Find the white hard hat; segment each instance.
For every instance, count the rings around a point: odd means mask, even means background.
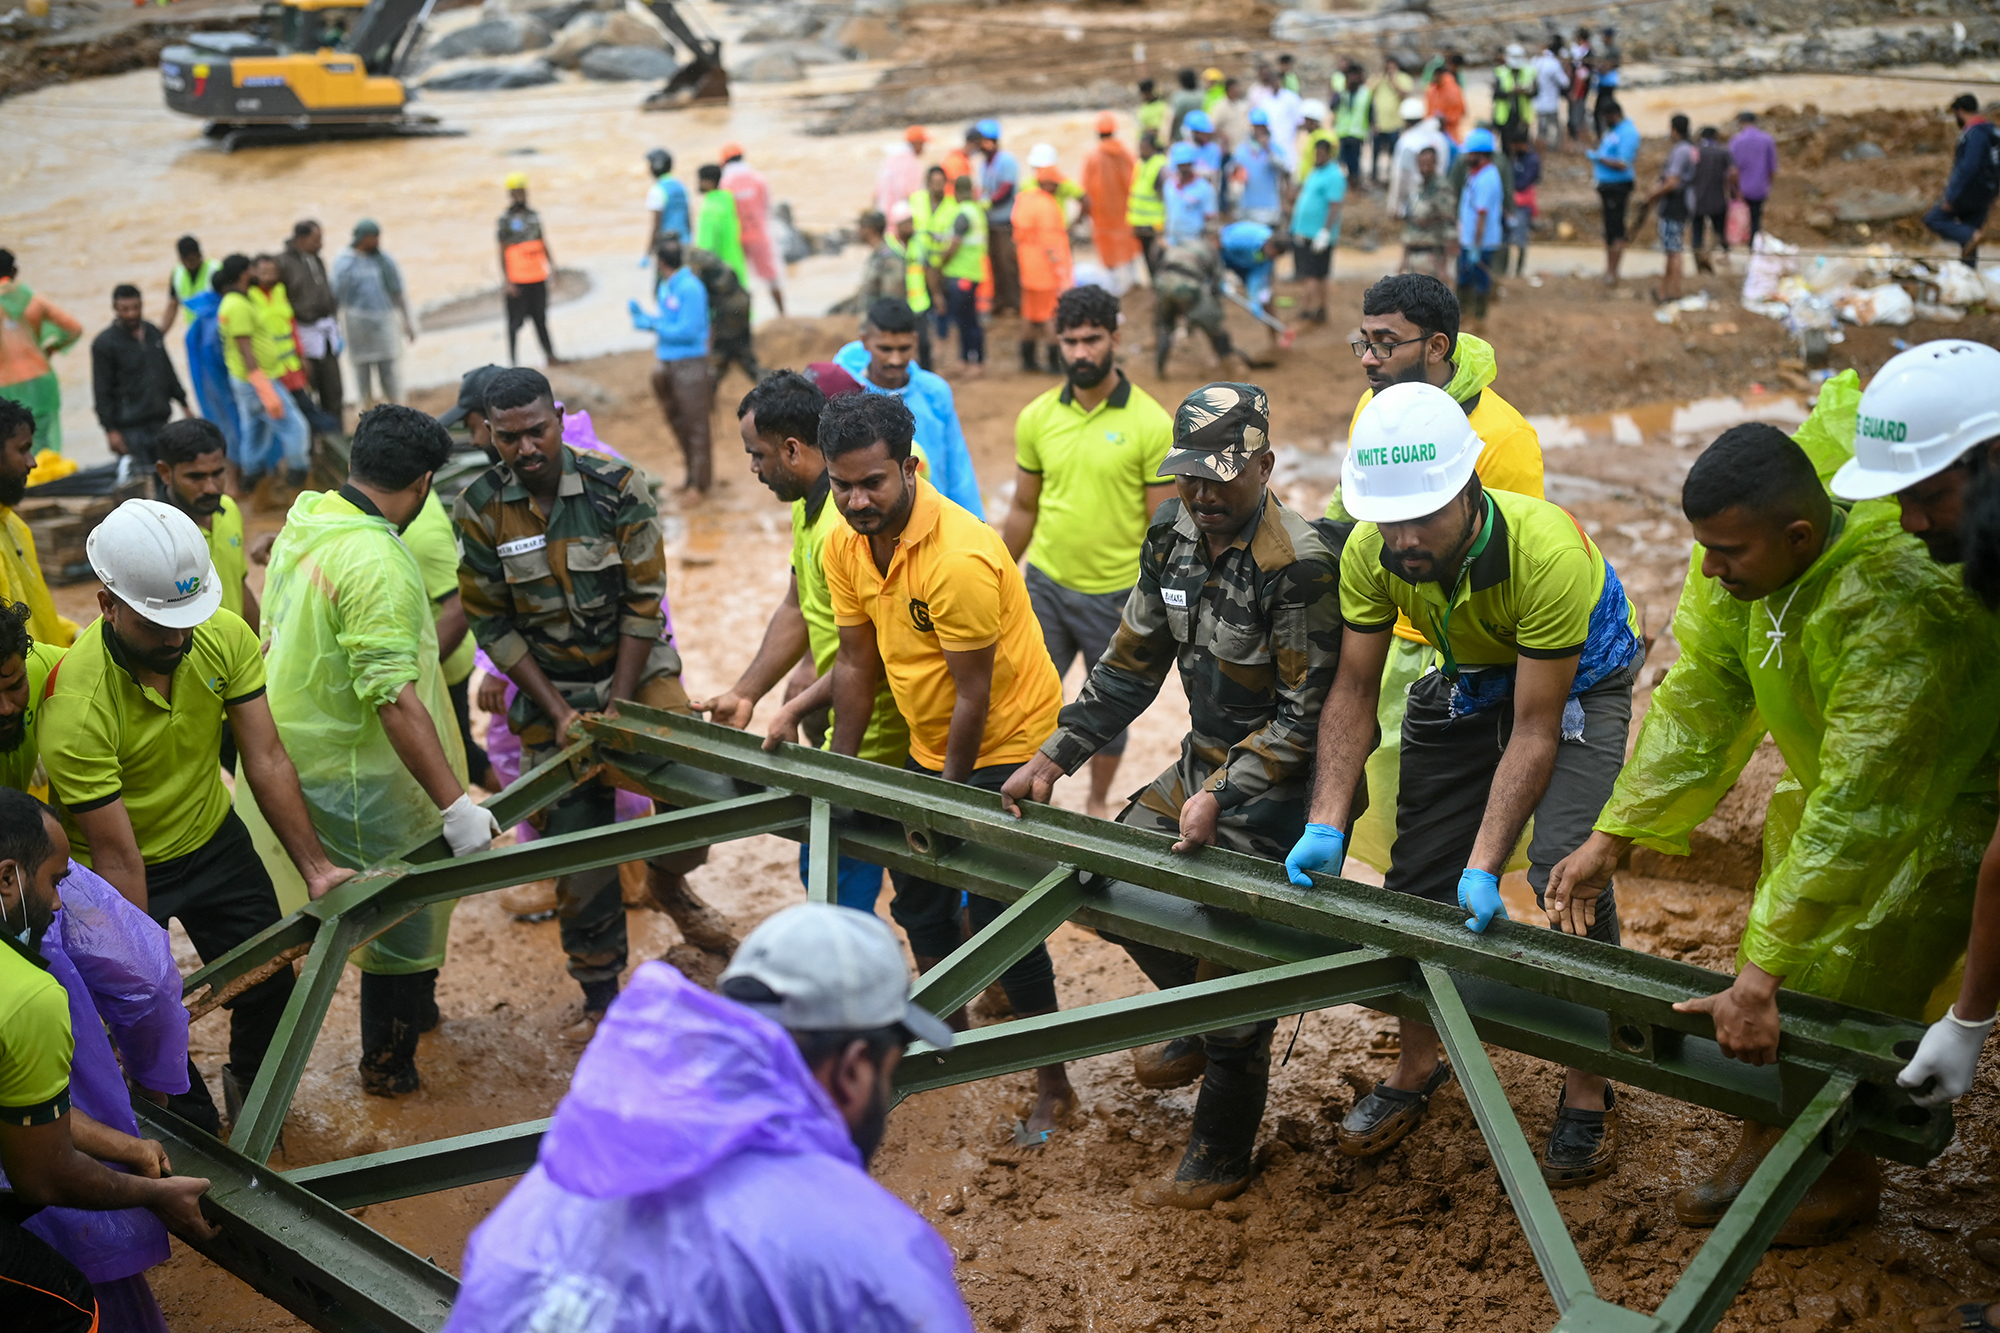
[[[1972,447],[2000,435],[2000,349],[1966,340],[1944,338],[1905,350],[1886,362],[1865,389],[1859,404],[1854,457],[1838,470],[1830,487],[1837,496],[1855,501],[1890,496],[1947,469]]]
[[[1526,60],[1526,51],[1523,45],[1519,43],[1511,43],[1505,48],[1504,57],[1510,64],[1517,64]]]
[[[1327,105],[1324,101],[1317,99],[1307,99],[1300,104],[1299,113],[1302,118],[1325,122],[1329,117],[1329,110]]]
[[[176,507],[150,500],[131,498],[106,517],[88,537],[85,550],[91,567],[107,589],[149,622],[168,629],[191,629],[208,621],[221,604],[222,592],[204,535],[193,520]]]
[[[1375,395],[1356,420],[1341,474],[1343,504],[1356,519],[1380,523],[1405,522],[1435,513],[1463,490],[1474,471],[1482,445],[1463,408],[1443,390],[1425,382],[1393,385]]]
[[[1401,102],[1399,108],[1399,116],[1406,121],[1417,121],[1422,119],[1426,112],[1426,104],[1424,99],[1412,96],[1404,98]]]
[[[1044,143],[1034,145],[1028,155],[1027,164],[1030,168],[1038,169],[1057,165],[1059,158],[1057,151],[1053,145]]]

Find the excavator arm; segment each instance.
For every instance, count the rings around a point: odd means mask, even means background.
[[[721,40],[704,28],[699,31],[689,23],[673,0],[648,0],[648,8],[667,30],[670,35],[688,54],[688,58],[662,89],[648,97],[643,104],[644,110],[663,110],[701,103],[729,101],[728,78],[721,61]],[[397,0],[378,0],[378,3],[393,3]]]
[[[431,11],[434,0],[372,0],[355,22],[345,41],[346,49],[361,59],[369,73],[377,75],[394,75],[400,62],[399,47],[404,53],[409,49],[403,39],[420,27]]]

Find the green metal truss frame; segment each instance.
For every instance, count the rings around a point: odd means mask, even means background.
[[[1237,970],[1230,976],[973,1030],[946,1051],[913,1046],[897,1075],[900,1096],[1252,1021],[1356,1002],[1436,1026],[1559,1311],[1559,1333],[1706,1333],[1721,1317],[1800,1196],[1850,1141],[1893,1160],[1922,1165],[1944,1149],[1954,1132],[1949,1112],[1918,1107],[1893,1082],[1923,1030],[1907,1021],[1783,990],[1778,1064],[1757,1069],[1721,1056],[1708,1018],[1674,1012],[1673,1002],[1722,989],[1729,979],[1709,970],[1505,920],[1480,936],[1463,929],[1462,912],[1330,875],[1297,889],[1273,863],[1214,848],[1179,857],[1164,836],[1040,805],[1013,819],[990,793],[793,745],[766,753],[753,735],[627,704],[616,715],[585,719],[582,738],[487,804],[504,827],[543,809],[582,782],[601,780],[651,796],[666,810],[649,818],[451,860],[439,838],[350,881],[187,978],[188,1003],[205,1008],[300,956],[299,981],[227,1145],[143,1105],[144,1128],[167,1142],[178,1169],[215,1180],[206,1209],[224,1230],[201,1251],[318,1329],[408,1333],[442,1326],[456,1280],[342,1211],[523,1173],[534,1161],[546,1119],[276,1174],[266,1166],[350,951],[424,905],[524,882],[767,833],[807,843],[807,898],[832,902],[839,853],[1006,901],[1003,913],[917,983],[917,1000],[941,1015],[959,1008],[1065,920],[1212,960]],[[1599,1298],[1485,1050],[1487,1043],[1593,1071],[1633,1086],[1788,1129],[1657,1311],[1640,1313]]]

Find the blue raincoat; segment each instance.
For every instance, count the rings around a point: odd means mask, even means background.
[[[538,1163],[470,1237],[460,1294],[445,1333],[524,1333],[528,1330],[588,1330],[592,1333],[970,1333],[972,1325],[953,1278],[950,1249],[923,1219],[869,1178],[841,1116],[783,1029],[738,1004],[700,989],[664,963],[642,964],[589,1045],[542,1143]]]
[[[831,359],[870,392],[901,397],[916,421],[915,442],[921,446],[930,465],[929,480],[943,494],[983,520],[985,516],[979,485],[948,381],[911,363],[908,382],[903,389],[888,389],[873,384],[866,376],[870,357],[866,348],[858,339],[840,348]]]
[[[238,418],[225,360],[218,318],[220,295],[211,289],[198,292],[182,303],[190,321],[184,341],[190,377],[203,418],[215,423],[225,436],[228,456],[233,459],[239,456],[243,429]]]

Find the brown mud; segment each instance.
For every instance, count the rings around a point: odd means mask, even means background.
[[[1032,1093],[1027,1075],[920,1095],[895,1112],[875,1174],[938,1226],[959,1256],[962,1285],[980,1328],[993,1330],[1318,1329],[1547,1329],[1556,1315],[1460,1093],[1448,1088],[1417,1135],[1373,1164],[1351,1163],[1331,1150],[1332,1125],[1393,1058],[1392,1024],[1353,1006],[1307,1015],[1274,1078],[1256,1182],[1242,1198],[1208,1213],[1156,1212],[1134,1203],[1132,1187],[1170,1174],[1185,1138],[1194,1092],[1140,1090],[1122,1053],[1076,1065],[1080,1111],[1040,1152],[1015,1151],[1008,1131]],[[1599,539],[1656,634],[1669,623],[1690,548],[1676,498],[1688,461],[1731,418],[1798,419],[1804,383],[1784,380],[1791,350],[1776,325],[1732,312],[1736,334],[1656,325],[1649,306],[1581,279],[1551,278],[1540,289],[1512,283],[1487,324],[1502,370],[1494,388],[1544,424],[1551,489]],[[393,1103],[362,1095],[356,1074],[355,977],[345,978],[289,1117],[277,1166],[289,1168],[544,1116],[564,1092],[578,1052],[559,1036],[578,1010],[551,924],[516,924],[489,895],[461,904],[439,993],[444,1023],[421,1044],[422,1091]],[[1881,1221],[1834,1245],[1768,1255],[1720,1327],[1730,1330],[1898,1329],[1909,1310],[2000,1289],[2000,1274],[1967,1246],[1994,1211],[2000,1084],[1988,1071],[1961,1105],[1960,1138],[1929,1170],[1890,1167]],[[705,504],[672,512],[670,596],[692,695],[725,689],[745,662],[785,584],[788,516],[742,465],[732,407],[748,383],[732,373],[714,412],[718,487]],[[1675,1223],[1669,1200],[1726,1154],[1735,1132],[1725,1116],[1633,1091],[1621,1100],[1622,1163],[1616,1175],[1560,1199],[1602,1295],[1650,1309],[1703,1238]],[[1709,824],[1694,860],[1655,859],[1620,881],[1628,945],[1729,971],[1753,873],[1763,800],[1776,771],[1768,757]],[[1259,380],[1270,392],[1288,499],[1316,509],[1332,484],[1331,456],[1363,385],[1340,322],[1307,331]],[[646,389],[650,356],[632,352],[557,369],[557,391],[590,406],[599,434],[671,482],[679,460]],[[1015,329],[1002,320],[989,333],[996,359],[986,378],[957,384],[960,410],[993,518],[1009,476],[1014,414],[1052,381],[1010,368]],[[722,847],[691,882],[742,931],[801,896],[794,844],[767,837]],[[151,1276],[175,1330],[291,1330],[297,1323],[187,1249]],[[359,1210],[369,1225],[455,1271],[466,1236],[508,1188],[496,1183]],[[1121,951],[1067,925],[1052,940],[1065,1008],[1139,992],[1146,984]],[[1211,374],[1205,344],[1182,345],[1163,383],[1133,346],[1151,339],[1148,297],[1127,298],[1127,372],[1169,406]],[[1186,718],[1176,683],[1137,725],[1120,781],[1135,788],[1170,761]],[[846,319],[776,321],[759,331],[764,364],[790,367],[828,356],[852,334]],[[1494,1059],[1531,1142],[1545,1134],[1555,1103],[1553,1068],[1498,1050]],[[1983,315],[1955,326],[1851,331],[1834,360],[1869,373],[1892,353],[1891,337],[1995,336],[1999,322]],[[635,964],[680,942],[665,916],[630,913]],[[218,1066],[226,1034],[219,1014],[195,1025],[196,1060]],[[58,592],[69,615],[90,617],[90,584]],[[1531,920],[1532,900],[1516,876],[1508,886],[1514,919]],[[1675,651],[1660,637],[1642,685],[1653,685]],[[440,412],[455,395],[443,388],[416,395],[417,405]],[[1333,297],[1351,321],[1359,290],[1350,280]],[[1056,796],[1080,809],[1085,789],[1072,780]],[[1248,322],[1233,331],[1249,347],[1263,346]],[[1274,1059],[1293,1037],[1282,1025]]]

